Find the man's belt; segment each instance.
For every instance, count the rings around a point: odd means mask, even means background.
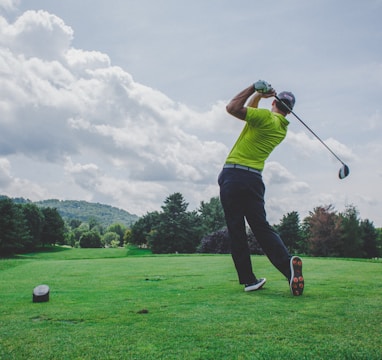
[[[262,175],[262,171],[257,169],[241,165],[237,164],[233,164],[227,163],[229,164],[224,164],[223,168],[235,168],[252,172]]]

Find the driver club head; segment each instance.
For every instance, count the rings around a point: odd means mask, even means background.
[[[340,179],[343,179],[348,176],[350,172],[349,168],[346,164],[342,164],[344,165],[340,168],[339,173],[338,175]]]

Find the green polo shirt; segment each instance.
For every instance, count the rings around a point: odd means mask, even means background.
[[[276,146],[282,142],[286,135],[289,122],[283,115],[269,111],[271,110],[247,107],[246,123],[239,137],[233,147],[226,160],[226,163],[237,164],[254,168],[259,170],[263,170],[265,161]]]

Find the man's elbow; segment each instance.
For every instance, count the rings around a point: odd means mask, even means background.
[[[226,111],[231,115],[240,119],[244,119],[245,117],[246,109],[241,107],[240,109],[234,106],[233,107],[231,103],[230,102],[227,106],[226,104]]]
[[[233,112],[232,106],[229,104],[227,104],[226,107],[226,111],[230,114],[232,115],[232,110]]]
[[[230,114],[234,116],[236,116],[236,115],[239,111],[239,109],[232,104],[230,103],[226,105],[226,111]]]

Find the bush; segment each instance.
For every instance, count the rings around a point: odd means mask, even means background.
[[[200,253],[207,253],[228,254],[231,252],[230,241],[227,228],[217,231],[211,234],[207,235],[203,237],[197,251]]]
[[[105,247],[115,247],[115,243],[117,243],[117,248],[120,244],[120,235],[115,232],[109,231],[102,236],[102,243],[103,243]]]
[[[102,246],[101,237],[99,233],[95,231],[88,231],[83,234],[80,238],[79,243],[81,248],[101,248]]]
[[[250,231],[248,235],[248,240],[250,251],[251,254],[262,255],[264,255],[264,253],[260,245],[254,235],[252,231]]]
[[[200,253],[206,253],[227,254],[231,253],[230,239],[227,228],[225,228],[203,237],[199,246],[197,250]],[[264,253],[251,230],[247,235],[249,248],[251,254],[263,255]]]

